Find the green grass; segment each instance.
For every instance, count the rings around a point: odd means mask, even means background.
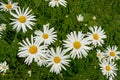
[[[4,31],[0,42],[0,62],[2,62],[6,60],[9,65],[9,69],[10,68],[4,76],[3,77],[1,73],[0,76],[0,80],[87,80],[85,79],[92,80],[107,80],[105,76],[102,75],[99,65],[99,61],[96,57],[96,49],[91,50],[88,54],[87,58],[77,59],[71,61],[70,63],[70,67],[69,68],[68,66],[66,71],[62,70],[60,74],[50,73],[49,70],[51,68],[41,67],[40,67],[35,63],[34,62],[29,66],[24,63],[24,58],[20,58],[17,56],[18,50],[18,46],[19,48],[18,42],[20,42],[27,37],[31,37],[29,36],[34,33],[34,31],[39,29],[42,30],[42,26],[47,23],[50,23],[50,26],[55,28],[57,32],[58,38],[57,36],[57,41],[52,45],[50,45],[54,47],[61,46],[62,44],[62,40],[66,40],[66,35],[70,33],[72,31],[81,31],[84,33],[88,32],[88,27],[96,25],[96,26],[100,26],[104,29],[107,36],[107,39],[105,39],[105,44],[101,47],[97,47],[103,50],[109,45],[117,45],[118,47],[119,52],[120,50],[120,4],[120,0],[66,0],[67,2],[67,6],[65,9],[63,6],[52,8],[47,5],[49,1],[41,0],[14,0],[12,1],[18,2],[20,7],[24,7],[26,8],[28,7],[34,11],[32,11],[36,16],[36,20],[37,18],[36,24],[33,28],[33,30],[29,30],[24,34],[23,35],[22,31],[18,33],[16,37],[15,38],[16,32],[17,31],[13,30],[12,31],[12,27],[9,23],[11,22],[9,18],[13,17],[8,13],[10,12],[0,12],[0,24],[3,23],[7,24],[7,28],[5,32]],[[117,77],[115,77],[115,80],[120,80],[120,60],[116,61],[116,62],[118,70],[117,73]],[[85,17],[83,22],[78,22],[75,16],[79,14],[81,14]],[[32,75],[30,78],[28,74],[27,75],[28,70],[32,70]],[[96,16],[97,19],[95,20],[92,19],[93,16]],[[0,0],[4,2],[8,0]],[[85,24],[89,24],[86,27]],[[64,16],[68,16],[67,18]]]

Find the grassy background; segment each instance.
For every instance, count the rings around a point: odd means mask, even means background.
[[[0,62],[3,62],[5,59],[8,63],[10,68],[5,75],[6,76],[2,76],[2,74],[0,74],[0,79],[3,80],[88,80],[108,80],[102,74],[99,66],[99,62],[97,58],[96,57],[96,49],[91,50],[88,54],[87,58],[79,59],[72,60],[70,63],[70,67],[67,67],[67,71],[62,70],[60,74],[56,75],[55,73],[51,73],[49,72],[49,68],[44,67],[40,67],[35,63],[34,62],[29,66],[26,65],[23,58],[19,58],[17,57],[18,49],[18,42],[20,42],[26,37],[30,37],[30,36],[34,31],[38,29],[42,30],[42,28],[43,24],[50,23],[50,26],[55,28],[57,32],[58,38],[57,36],[57,41],[52,45],[50,46],[54,47],[62,45],[62,40],[66,40],[66,34],[70,33],[72,31],[83,31],[84,33],[88,32],[88,27],[96,25],[96,26],[100,26],[104,29],[107,36],[107,39],[105,39],[105,44],[101,47],[97,47],[103,50],[109,45],[116,45],[119,47],[118,49],[120,52],[120,4],[120,0],[67,0],[67,6],[65,9],[63,6],[52,8],[48,6],[48,2],[44,0],[14,0],[12,1],[18,2],[21,8],[26,7],[24,8],[30,7],[30,9],[32,9],[34,14],[36,15],[36,20],[37,18],[36,24],[33,28],[33,30],[29,30],[24,35],[21,30],[17,35],[16,37],[16,31],[12,30],[12,26],[8,23],[12,22],[8,19],[12,17],[13,16],[10,16],[9,12],[0,12],[0,24],[3,23],[7,24],[7,30],[3,32],[2,39],[1,37],[0,44]],[[114,78],[116,79],[114,80],[120,80],[120,60],[118,60],[117,62],[116,60],[118,70],[117,72],[118,76]],[[78,22],[75,16],[80,14],[84,15],[84,21],[82,22]],[[28,70],[32,70],[32,75],[30,78],[28,74],[27,75]],[[93,16],[96,16],[97,19],[95,20],[92,19]],[[1,2],[7,2],[7,0],[1,0]],[[85,24],[89,24],[86,27]]]

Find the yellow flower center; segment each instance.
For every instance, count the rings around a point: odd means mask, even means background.
[[[7,9],[11,9],[12,5],[11,4],[7,4],[6,7]]]
[[[2,66],[2,69],[6,69],[7,67],[6,66]]]
[[[26,17],[25,16],[21,16],[18,18],[19,22],[24,23],[26,22]]]
[[[38,50],[37,46],[33,45],[31,47],[30,45],[29,52],[32,54],[36,54],[36,53]]]
[[[100,39],[99,38],[99,35],[97,34],[93,34],[93,38],[96,40]]]
[[[56,63],[60,63],[61,59],[59,56],[55,56],[57,57],[54,57],[54,62]]]
[[[49,35],[47,33],[43,33],[42,37],[45,39],[48,39]]]
[[[106,70],[109,71],[111,70],[111,68],[108,64],[108,66],[106,66]]]
[[[79,49],[81,47],[81,43],[79,41],[75,41],[73,44],[73,45],[75,49]]]
[[[110,54],[110,56],[114,57],[115,56],[115,52],[111,51]]]

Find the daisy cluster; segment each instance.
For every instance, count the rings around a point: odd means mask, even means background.
[[[109,80],[113,80],[114,77],[117,76],[117,70],[118,70],[116,65],[118,64],[115,64],[115,61],[119,59],[120,57],[119,58],[120,52],[120,51],[117,50],[117,46],[108,46],[107,49],[103,50],[105,51],[97,50],[97,58],[99,59],[100,63],[101,64],[99,64],[101,68],[100,68],[102,71],[103,75],[105,75]]]
[[[55,42],[57,39],[57,33],[54,28],[50,26],[50,23],[48,23],[43,25],[43,30],[35,30],[33,34],[32,33],[30,38],[27,38],[25,39],[21,42],[19,42],[19,47],[17,56],[20,57],[25,58],[25,60],[24,62],[28,65],[30,65],[33,61],[37,63],[39,66],[43,66],[50,67],[50,72],[53,72],[57,74],[61,72],[63,70],[61,69],[67,70],[66,66],[67,67],[69,67],[70,61],[76,59],[74,58],[82,59],[83,57],[85,58],[87,57],[90,50],[98,48],[100,45],[101,47],[103,46],[105,42],[104,41],[107,37],[105,34],[105,33],[101,26],[95,26],[89,27],[89,31],[86,33],[81,32],[83,31],[73,31],[68,34],[67,35],[65,40],[62,40],[63,44],[64,45],[59,45],[59,46],[55,48],[51,46],[55,43]],[[13,2],[10,0],[8,0],[8,3],[6,4],[1,2],[0,10],[3,11],[7,12],[8,11],[12,17],[12,18],[9,19],[12,21],[10,24],[16,31],[19,35],[20,30],[21,32],[21,29],[24,34],[27,32],[27,28],[28,28],[32,30],[34,29],[31,27],[35,26],[36,22],[37,21],[35,17],[36,17],[32,12],[29,7],[25,9],[25,8],[22,9],[19,7],[17,2]],[[112,79],[116,76],[117,76],[117,72],[116,74],[117,68],[115,62],[115,60],[118,60],[120,52],[118,51],[117,50],[117,46],[108,46],[106,50],[104,51],[97,49],[97,56],[99,60],[100,69],[102,70],[103,76],[104,74],[107,78]],[[59,5],[66,7],[67,3],[65,0],[50,0],[49,5],[49,6],[54,7],[56,6],[59,7]],[[5,62],[0,64],[0,70],[5,73],[8,68],[7,63]],[[76,16],[78,22],[82,22],[84,19],[85,18],[81,14]],[[1,24],[0,27],[0,33],[7,28],[5,24]],[[94,15],[93,20],[96,20],[96,18]],[[95,47],[90,47],[93,46]],[[2,67],[5,66],[7,67]]]

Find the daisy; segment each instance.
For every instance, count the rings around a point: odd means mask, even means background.
[[[11,22],[11,25],[13,25],[13,29],[16,29],[18,33],[22,28],[23,33],[24,33],[28,30],[26,29],[27,27],[32,30],[32,27],[30,27],[35,25],[36,24],[32,21],[36,21],[35,16],[32,14],[30,14],[32,10],[29,10],[29,8],[25,9],[23,7],[22,11],[20,8],[18,8],[14,11],[16,11],[16,14],[15,14],[11,12],[11,14],[14,18],[15,16],[15,19],[10,19],[14,22]]]
[[[84,19],[84,17],[80,14],[76,16],[78,21],[78,22],[82,22]]]
[[[56,74],[61,73],[59,72],[63,69],[66,70],[65,66],[69,66],[69,61],[71,61],[67,58],[69,58],[69,55],[64,55],[67,53],[63,50],[61,49],[63,48],[57,47],[55,52],[53,48],[50,49],[47,59],[48,64],[47,67],[52,66],[50,70],[50,72],[55,72]]]
[[[9,68],[9,66],[8,66],[6,61],[2,62],[4,63],[0,63],[0,72],[6,73],[6,72]]]
[[[67,3],[65,0],[52,0],[49,2],[49,6],[54,7],[56,6],[59,7],[59,4],[65,7],[66,7]]]
[[[15,10],[18,6],[17,7],[18,3],[17,2],[13,3],[12,2],[11,0],[8,0],[7,4],[5,4],[1,2],[0,1],[1,6],[0,4],[0,10],[3,11],[8,11]]]
[[[106,58],[105,54],[100,50],[97,50],[97,57],[99,60],[100,61],[107,59]]]
[[[108,37],[106,36],[104,30],[101,29],[103,28],[96,26],[92,27],[90,27],[89,30],[93,33],[88,32],[87,34],[88,38],[95,47],[98,45],[98,46],[102,46],[103,43],[104,45],[104,40],[102,40]]]
[[[43,42],[45,43],[43,44],[48,44],[49,45],[54,42],[55,42],[57,36],[55,30],[54,32],[54,28],[49,28],[49,24],[45,24],[47,25],[43,25],[43,32],[39,30],[36,30],[35,33],[36,36],[34,37],[36,41]]]
[[[39,58],[37,62],[37,63],[41,68],[41,66],[45,66],[47,64],[46,57],[42,56],[39,56]],[[45,54],[44,53],[44,55],[45,55]]]
[[[19,51],[18,56],[21,57],[28,57],[25,59],[25,63],[29,65],[31,64],[33,59],[34,59],[35,63],[36,62],[39,60],[39,56],[44,56],[44,54],[46,51],[45,52],[46,46],[41,45],[40,41],[39,43],[33,40],[33,36],[31,34],[31,43],[28,38],[26,38],[26,42],[24,39],[22,43],[18,43],[22,46],[18,48],[20,49],[17,51]]]
[[[67,40],[64,40],[64,44],[63,44],[66,49],[67,47],[66,51],[70,51],[70,55],[72,59],[73,57],[73,59],[77,57],[78,58],[82,58],[82,56],[86,57],[88,54],[87,53],[91,48],[87,46],[91,43],[85,38],[85,36],[82,32],[78,32],[78,35],[77,32],[73,31],[75,32],[71,32],[71,33],[67,35]]]
[[[115,60],[113,59],[119,58],[120,52],[120,51],[117,51],[118,47],[116,46],[111,46],[113,47],[109,46],[108,45],[106,52],[105,50],[105,55],[109,57],[109,58]]]
[[[0,26],[0,31],[6,30],[6,24],[2,23]]]
[[[114,78],[116,75],[117,77],[116,70],[118,70],[116,67],[116,63],[115,65],[113,61],[112,63],[112,61],[108,59],[109,60],[105,60],[100,63],[100,68],[101,66],[100,70],[101,68],[103,75],[104,75],[108,78]]]

